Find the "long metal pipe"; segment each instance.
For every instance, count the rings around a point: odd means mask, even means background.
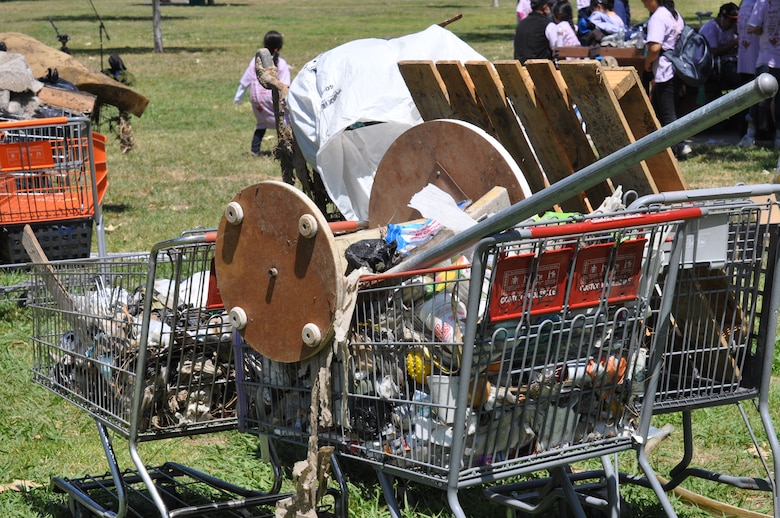
[[[532,216],[550,208],[559,201],[568,199],[624,170],[629,166],[648,158],[706,129],[764,99],[774,96],[778,89],[777,79],[767,73],[763,73],[751,82],[731,92],[592,164],[484,220],[474,226],[415,256],[410,257],[389,271],[398,272],[430,267],[473,245],[481,239],[504,230]]]

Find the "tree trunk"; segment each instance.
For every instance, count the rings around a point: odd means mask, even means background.
[[[154,52],[161,53],[163,52],[163,38],[162,34],[161,21],[160,0],[152,0],[153,12],[153,23],[154,45]]]

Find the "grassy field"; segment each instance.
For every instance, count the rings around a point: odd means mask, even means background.
[[[107,66],[108,55],[117,51],[137,80],[134,88],[151,100],[143,117],[131,119],[138,148],[124,155],[112,136],[108,149],[110,184],[104,207],[109,252],[148,250],[154,243],[191,228],[216,226],[226,203],[243,187],[281,174],[278,164],[268,155],[253,158],[248,154],[254,123],[249,104],[233,105],[232,100],[240,76],[261,43],[263,34],[272,28],[285,34],[283,53],[295,73],[317,54],[353,39],[394,37],[418,31],[462,12],[463,18],[448,27],[490,60],[511,59],[515,3],[505,0],[495,9],[491,0],[468,1],[248,0],[236,2],[217,0],[215,6],[195,6],[174,2],[162,6],[165,53],[153,53],[151,4],[116,0],[13,0],[0,2],[1,32],[23,32],[57,48],[58,43],[49,18],[69,37],[73,55],[95,69]],[[48,490],[50,477],[105,473],[106,465],[92,419],[30,382],[29,312],[5,303],[0,309],[0,487],[19,479],[38,486],[28,492],[0,491],[0,514],[11,517],[68,516],[63,497]],[[270,469],[256,458],[257,443],[253,436],[232,432],[142,444],[142,453],[151,465],[174,459],[243,486],[261,489],[269,487]],[[698,463],[722,472],[761,475],[760,468],[748,449],[749,440],[735,407],[700,410],[694,413]],[[681,165],[690,187],[766,182],[772,179],[778,151],[760,148],[747,151],[727,146],[696,146],[692,157]],[[349,472],[351,516],[381,516],[387,514],[371,472],[352,466]],[[771,512],[771,499],[767,494],[738,491],[711,483],[692,481],[686,487],[722,501],[761,513]],[[653,462],[663,474],[680,457],[680,417],[673,415],[657,418],[656,426],[671,422],[678,431],[653,453]],[[439,492],[414,487],[411,494],[421,505],[407,516],[448,516],[446,502]],[[637,516],[659,516],[652,492],[628,486],[625,495]],[[478,490],[469,490],[463,498],[473,516],[507,516],[503,508],[484,503]],[[717,5],[699,0],[679,5],[687,20],[697,23],[694,11],[717,10]],[[709,515],[673,495],[672,499],[680,516],[696,517]],[[115,440],[121,466],[131,465],[122,440]],[[637,470],[634,459],[621,456],[621,469]],[[645,11],[637,1],[632,7],[634,20],[644,19]],[[287,467],[303,453],[285,450]],[[275,142],[271,131],[262,149],[269,151]],[[100,24],[95,10],[106,27],[101,46]],[[780,391],[775,385],[771,399],[777,404]]]

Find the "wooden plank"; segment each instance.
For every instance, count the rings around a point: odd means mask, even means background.
[[[511,103],[523,127],[528,128],[526,132],[549,183],[552,184],[571,175],[574,171],[565,148],[559,137],[565,137],[554,132],[546,115],[537,105],[533,85],[527,73],[517,60],[503,64],[501,69],[496,68],[506,96]],[[569,200],[564,200],[559,204],[564,211],[591,212],[593,208],[584,192]],[[467,69],[473,78],[479,74],[487,74],[488,72],[471,64],[467,64]],[[597,205],[601,201],[596,199]]]
[[[636,85],[641,84],[633,78],[636,72],[632,67],[604,67],[603,72],[615,95],[615,97],[619,100]]]
[[[75,111],[86,115],[93,114],[97,98],[95,95],[85,92],[71,91],[45,86],[36,94],[40,101],[48,105]]]
[[[398,63],[400,72],[424,121],[446,118],[453,118],[452,109],[450,105],[446,87],[432,61],[402,61]]]
[[[537,104],[545,111],[555,133],[561,135],[565,135],[569,143],[567,150],[572,165],[575,170],[581,169],[596,161],[596,154],[583,130],[572,105],[566,84],[550,60],[528,60],[524,68],[528,73],[533,83]],[[514,61],[497,61],[496,66],[500,73],[507,67],[511,67]]]
[[[532,81],[537,105],[543,110],[554,134],[565,144],[563,146],[575,172],[596,161],[596,155],[590,141],[585,133],[572,105],[566,84],[560,74],[549,60],[528,60],[524,68],[528,73],[530,78],[525,81]],[[608,180],[585,190],[587,197],[597,207],[603,200],[614,192],[612,185]],[[512,69],[514,61],[500,61],[495,63],[500,75]]]
[[[553,56],[557,53],[558,59],[573,58],[583,59],[589,57],[590,49],[589,47],[581,46],[572,46],[568,47],[557,47],[553,49]]]
[[[632,78],[633,87],[627,89],[621,97],[619,102],[623,113],[630,126],[634,138],[639,139],[660,128],[660,124],[657,118],[637,72],[633,68],[629,68],[629,74],[626,79]],[[659,192],[686,190],[687,186],[671,148],[667,149],[644,160]],[[611,85],[616,78],[608,75],[607,78]]]
[[[507,103],[505,94],[500,80],[489,62],[467,62],[467,68],[468,72],[474,82],[480,101],[497,133],[496,137],[512,156],[520,167],[532,191],[537,193],[549,185],[519,122]]]
[[[440,61],[436,63],[436,67],[446,87],[452,110],[452,118],[463,120],[481,128],[492,136],[497,137],[497,133],[482,105],[477,98],[475,87],[464,66],[460,61]]]
[[[633,134],[619,103],[605,77],[602,67],[596,62],[588,60],[559,62],[559,69],[569,89],[570,94],[586,124],[590,137],[601,157],[606,156],[634,142]],[[624,191],[632,190],[641,195],[659,192],[646,164],[642,162],[630,165],[621,173],[612,178],[613,185],[620,184]]]

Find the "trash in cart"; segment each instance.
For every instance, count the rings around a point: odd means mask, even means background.
[[[542,238],[508,236],[480,256],[477,274],[464,256],[447,266],[406,274],[364,276],[359,283],[347,348],[338,352],[331,368],[333,424],[311,429],[313,364],[278,362],[247,346],[241,347],[243,371],[238,382],[245,387],[247,403],[240,416],[244,428],[303,442],[312,433],[342,446],[348,456],[371,460],[425,477],[444,477],[452,462],[451,451],[456,436],[465,437],[465,447],[455,466],[465,471],[507,466],[530,459],[553,456],[616,440],[630,444],[638,430],[637,415],[650,345],[645,323],[650,292],[662,264],[662,245],[680,220],[700,213],[695,211],[657,218],[616,218],[603,230],[591,230],[588,223],[539,222],[549,236]],[[464,364],[464,339],[470,331],[475,344],[469,366]],[[477,289],[472,313],[467,312],[470,291]],[[466,408],[459,420],[458,409]]]
[[[35,261],[30,305],[33,317],[34,381],[94,416],[105,449],[110,472],[102,476],[87,476],[78,480],[54,478],[55,487],[70,494],[72,504],[95,513],[124,513],[130,494],[144,503],[132,516],[147,516],[154,508],[163,517],[172,509],[184,507],[189,515],[217,509],[241,509],[270,505],[287,495],[278,494],[278,485],[271,496],[260,491],[243,489],[170,461],[159,467],[146,466],[136,449],[140,442],[237,428],[237,394],[234,352],[236,337],[217,290],[213,266],[215,233],[197,230],[158,244],[149,252],[48,263],[28,230],[25,244]],[[107,435],[109,428],[127,440],[136,469],[121,471]]]
[[[145,290],[149,255],[131,255],[74,266],[49,273],[45,270],[36,271],[37,278],[54,274],[73,306],[69,309],[41,292],[36,294],[36,306],[59,316],[70,325],[62,331],[59,341],[52,340],[45,358],[39,358],[36,372],[46,383],[79,399],[89,406],[96,405],[98,412],[109,412],[121,420],[128,420],[131,414],[134,384],[143,383],[144,395],[139,409],[139,430],[164,430],[229,416],[236,411],[230,402],[235,376],[232,361],[232,328],[224,310],[204,311],[211,276],[209,270],[195,272],[182,280],[156,279],[151,294]],[[142,342],[148,355],[145,371],[133,374]],[[145,303],[151,306],[151,314],[144,314]],[[146,330],[145,341],[141,339],[144,326]]]

